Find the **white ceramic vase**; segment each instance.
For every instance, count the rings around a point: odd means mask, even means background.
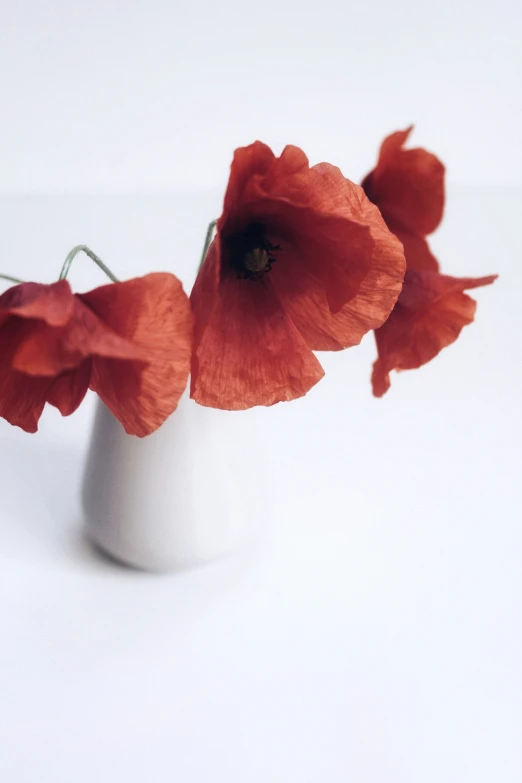
[[[263,484],[256,480],[255,464],[264,464],[260,455],[256,411],[228,412],[198,406],[185,391],[175,412],[154,434],[142,439],[127,435],[121,425],[102,402],[98,401],[83,483],[83,506],[87,536],[100,548],[116,559],[145,570],[162,571],[196,565],[224,556],[254,536],[266,511]]]

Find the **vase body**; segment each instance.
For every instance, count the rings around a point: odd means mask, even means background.
[[[199,406],[184,393],[176,410],[156,432],[145,438],[130,437],[102,402],[98,400],[83,482],[82,498],[86,531],[89,538],[100,548],[116,559],[145,570],[162,571],[201,564],[226,555],[255,536],[266,510],[266,497],[250,466],[259,464],[258,418],[255,411],[229,412]]]

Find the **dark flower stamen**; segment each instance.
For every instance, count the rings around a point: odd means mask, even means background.
[[[237,277],[241,279],[258,280],[265,274],[271,271],[273,263],[277,260],[274,254],[280,250],[280,246],[272,244],[265,236],[265,227],[259,223],[251,223],[243,231],[228,238],[225,243],[228,253],[228,258],[230,265],[237,273]]]

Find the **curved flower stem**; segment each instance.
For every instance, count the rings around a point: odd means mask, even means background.
[[[66,279],[73,260],[79,252],[83,252],[92,259],[113,282],[119,282],[115,276],[98,256],[86,245],[76,245],[69,253],[65,261],[58,280]]]
[[[19,284],[23,283],[24,281],[18,278],[9,275],[1,274],[0,275],[0,279],[6,280],[14,283]]]
[[[217,224],[217,220],[212,220],[209,224],[206,235],[202,254],[200,262],[198,268],[198,272],[200,271],[205,259],[207,252],[212,240],[214,230]]]

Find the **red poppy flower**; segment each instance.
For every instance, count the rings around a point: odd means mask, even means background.
[[[67,281],[63,280],[50,285],[23,282],[0,295],[0,416],[28,432],[35,432],[46,401],[58,408],[63,415],[69,415],[79,406],[89,387],[96,392],[129,433],[142,437],[156,430],[176,407],[187,381],[190,363],[192,321],[188,299],[177,279],[171,274],[156,273],[123,282],[106,285],[85,294],[73,294]]]
[[[372,383],[374,396],[382,396],[390,386],[389,371],[418,368],[432,359],[445,347],[456,340],[462,328],[473,321],[476,303],[463,291],[492,283],[496,279],[496,275],[479,278],[453,278],[439,273],[439,264],[431,252],[425,237],[436,229],[442,218],[444,207],[444,166],[436,156],[423,149],[403,149],[411,128],[393,133],[383,141],[376,167],[363,181],[362,185],[369,199],[378,206],[388,227],[403,243],[407,266],[404,286],[391,316],[375,333],[378,356],[373,368]]]
[[[387,229],[377,209],[366,198],[361,188],[345,178],[338,169],[326,163],[311,167],[301,149],[288,145],[278,159],[265,144],[257,142],[235,152],[221,218],[217,221],[217,233],[198,276],[191,297],[195,323],[195,339],[191,372],[191,396],[201,405],[236,410],[302,397],[325,374],[312,350],[338,350],[358,343],[366,332],[383,324],[395,303],[402,285],[405,263],[401,245]]]

